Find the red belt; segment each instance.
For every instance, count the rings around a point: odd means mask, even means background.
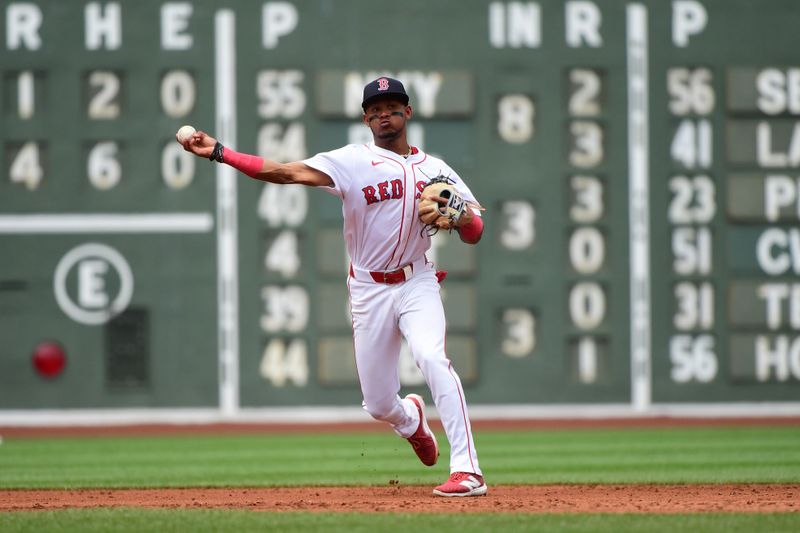
[[[370,271],[368,272],[371,278],[377,283],[390,284],[396,284],[405,282],[410,276],[413,271],[413,265],[406,265],[405,267],[390,271]],[[355,278],[355,274],[352,265],[350,267],[350,276]]]

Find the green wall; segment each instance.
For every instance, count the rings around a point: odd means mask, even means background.
[[[225,2],[74,2],[35,0],[2,3],[0,33],[0,409],[117,407],[218,406],[220,329],[217,253],[219,219],[215,164],[183,155],[172,135],[184,123],[216,134],[220,127],[215,84],[216,15],[231,13],[235,22],[234,48],[236,115],[230,117],[238,150],[291,161],[370,138],[359,121],[358,106],[362,84],[382,73],[404,80],[415,112],[410,128],[411,143],[443,158],[462,176],[485,207],[486,233],[477,248],[464,245],[453,235],[437,235],[433,259],[450,274],[442,287],[448,318],[448,353],[463,379],[471,404],[629,403],[642,400],[630,383],[645,384],[645,402],[748,402],[797,400],[800,380],[800,207],[800,128],[800,76],[797,2],[782,0],[484,2],[472,0]],[[265,185],[240,175],[237,184],[239,399],[242,406],[358,405],[360,398],[353,362],[340,203],[321,191]],[[31,358],[37,344],[57,340],[68,355],[63,373],[49,378],[38,375]],[[638,145],[647,147],[646,197],[631,195],[631,155]],[[647,244],[646,293],[632,292],[631,248],[635,242]],[[411,389],[425,386],[406,353],[402,356],[401,381]],[[121,256],[132,277],[131,297],[114,308],[126,281],[111,256]],[[645,8],[646,38],[636,42],[636,8]],[[77,320],[56,297],[58,291],[79,310]],[[630,134],[630,120],[640,125],[647,138]],[[642,346],[645,365],[630,363]],[[638,71],[646,85],[635,86]]]

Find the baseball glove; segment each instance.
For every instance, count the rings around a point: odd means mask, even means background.
[[[419,217],[429,234],[435,234],[439,229],[452,230],[456,225],[468,207],[466,202],[454,187],[454,181],[447,177],[440,175],[431,179],[422,190],[418,207],[419,211]],[[442,200],[434,200],[434,196]]]

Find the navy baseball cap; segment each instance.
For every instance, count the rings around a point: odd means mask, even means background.
[[[385,77],[381,77],[367,84],[364,88],[362,106],[363,109],[373,100],[387,96],[397,97],[404,105],[408,105],[409,99],[402,83],[396,79]]]

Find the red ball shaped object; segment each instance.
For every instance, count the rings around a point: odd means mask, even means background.
[[[50,341],[39,343],[35,348],[32,357],[34,367],[41,376],[49,378],[55,377],[62,373],[66,365],[66,354],[62,346],[56,342]]]

